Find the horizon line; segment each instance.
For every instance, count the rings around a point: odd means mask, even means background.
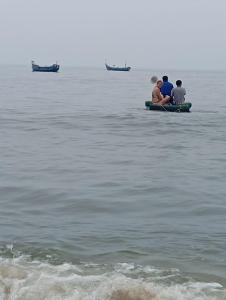
[[[138,71],[146,70],[155,71],[162,71],[160,72],[167,71],[184,71],[193,72],[191,71],[198,72],[210,71],[215,72],[226,72],[226,69],[203,68],[178,68],[168,67],[164,68],[162,67],[156,68],[158,67],[137,66],[134,66],[130,65],[131,69],[131,71],[137,70]],[[105,64],[103,62],[103,65],[75,65],[63,64],[63,65],[58,62],[58,63],[62,69],[62,67],[71,68],[88,68],[93,69],[91,68],[98,69],[104,69]],[[0,61],[0,66],[21,67],[22,67],[30,66],[29,62],[28,64],[8,63],[1,63]]]

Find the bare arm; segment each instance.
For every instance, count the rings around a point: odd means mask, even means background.
[[[156,88],[156,95],[160,101],[161,99],[162,101],[163,97],[161,93],[159,88]]]

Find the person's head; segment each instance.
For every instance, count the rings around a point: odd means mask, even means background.
[[[177,87],[181,87],[182,85],[182,81],[181,80],[177,80],[176,83]]]
[[[158,80],[156,83],[156,86],[160,88],[161,88],[163,83],[162,80]]]
[[[168,75],[167,77],[166,75],[162,77],[163,82],[167,82],[168,80]]]

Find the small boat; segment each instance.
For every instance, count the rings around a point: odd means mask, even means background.
[[[50,66],[40,66],[34,63],[36,62],[32,61],[32,71],[35,72],[58,72],[58,71],[60,67],[57,63]]]
[[[155,104],[151,101],[147,101],[146,100],[145,105],[148,111],[149,110],[165,111],[172,112],[189,112],[191,107],[192,107],[192,103],[188,102],[185,102],[181,104],[175,105],[163,105]]]
[[[125,67],[117,67],[113,65],[114,66],[111,66],[106,63],[105,62],[106,69],[109,71],[130,71],[131,69],[131,67],[127,67],[125,63]]]

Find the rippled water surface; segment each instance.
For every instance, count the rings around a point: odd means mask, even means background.
[[[144,102],[150,98],[151,90],[150,77],[154,74],[165,75],[153,70],[133,70],[129,72],[108,72],[103,69],[63,68],[59,74],[32,73],[29,67],[5,67],[0,68],[0,254],[0,298],[23,300],[29,299],[138,300],[199,300],[226,299],[226,101],[226,73],[168,71],[171,82],[181,78],[187,91],[187,100],[193,103],[191,113],[174,113],[145,111]]]

